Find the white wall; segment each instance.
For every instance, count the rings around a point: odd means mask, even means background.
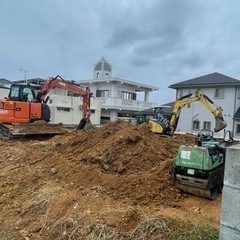
[[[9,93],[9,89],[0,88],[0,99],[2,99],[8,96]]]
[[[226,155],[226,160],[224,176],[224,186],[222,196],[221,221],[220,229],[219,240],[226,240],[230,239],[232,240],[236,239],[240,239],[240,206],[239,202],[240,196],[240,173],[239,175],[240,165],[239,159],[240,151],[240,145],[234,145],[236,146],[231,146],[227,148]]]
[[[120,92],[123,91],[129,92],[136,93],[135,91],[135,87],[131,87],[131,86],[126,84],[122,84],[119,82],[110,81],[109,83],[105,82],[98,83],[94,83],[94,80],[90,86],[89,85],[91,92],[95,93],[94,94],[95,96],[96,90],[109,90],[110,92],[110,96],[108,97],[121,98]]]
[[[82,103],[80,97],[75,97],[59,95],[51,94],[48,103],[49,106],[51,111],[51,123],[59,123],[61,122],[66,125],[78,125],[80,121],[82,118],[82,109],[81,111],[80,106]],[[92,124],[100,124],[101,108],[99,101],[93,98],[92,97],[90,104],[90,109],[95,111],[95,113],[91,113],[91,120]],[[70,111],[65,111],[68,110]]]

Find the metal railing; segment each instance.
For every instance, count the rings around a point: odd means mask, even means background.
[[[116,98],[100,97],[95,98],[101,103],[102,108],[120,109],[133,110],[142,110],[159,106],[159,104],[157,103],[141,101],[128,99]]]

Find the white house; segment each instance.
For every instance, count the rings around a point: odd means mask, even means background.
[[[125,119],[131,121],[134,125],[136,122],[136,113],[142,110],[149,108],[153,108],[159,105],[158,103],[154,103],[149,101],[149,96],[151,92],[159,90],[158,87],[148,85],[123,79],[122,78],[112,77],[112,66],[105,58],[101,58],[94,66],[94,70],[93,79],[87,80],[83,80],[79,81],[79,83],[90,87],[91,91],[94,97],[93,98],[98,100],[101,104],[101,124],[114,121],[117,119]],[[138,92],[143,94],[143,100],[139,100]]]
[[[0,99],[2,99],[8,96],[9,90],[11,83],[12,82],[8,80],[3,78],[0,78]]]
[[[4,86],[0,86],[0,99],[2,99],[8,96],[9,91],[9,87]]]
[[[81,97],[80,97],[69,95],[68,91],[61,89],[54,89],[49,96],[50,97],[47,104],[49,105],[51,113],[51,123],[57,123],[61,122],[66,126],[71,126],[78,125],[80,121],[82,118],[82,110],[81,108],[82,104]],[[97,125],[101,124],[100,123],[101,109],[100,103],[99,101],[95,99],[91,99],[90,111],[91,113],[91,120],[92,124]]]
[[[224,120],[227,122],[227,128],[214,135],[217,137],[222,137],[227,130],[231,132],[233,138],[240,138],[240,80],[235,79],[216,72],[214,73],[170,85],[169,88],[176,89],[176,99],[193,92],[197,90],[201,90],[214,102],[213,106],[218,106],[222,107]],[[187,132],[197,132],[202,129],[209,129],[213,131],[215,124],[215,119],[213,115],[205,107],[201,102],[195,102],[185,106],[181,111],[176,131]]]

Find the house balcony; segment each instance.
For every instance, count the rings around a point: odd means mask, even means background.
[[[131,110],[129,111],[139,111],[147,109],[152,108],[159,106],[159,104],[157,103],[141,101],[128,99],[118,98],[100,97],[96,97],[96,98],[101,104],[101,108],[108,109]]]

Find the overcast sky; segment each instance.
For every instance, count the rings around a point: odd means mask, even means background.
[[[159,91],[150,95],[150,100],[162,104],[175,100],[175,90],[167,88],[168,86],[175,83],[215,72],[221,73],[228,76],[240,79],[240,33],[239,29],[240,21],[240,0],[212,0],[208,1],[202,0],[0,0],[0,78],[15,80],[24,79],[24,72],[28,78],[46,78],[60,75],[66,79],[80,80],[93,79],[93,66],[103,56],[113,65],[113,77],[117,77],[159,87]]]

